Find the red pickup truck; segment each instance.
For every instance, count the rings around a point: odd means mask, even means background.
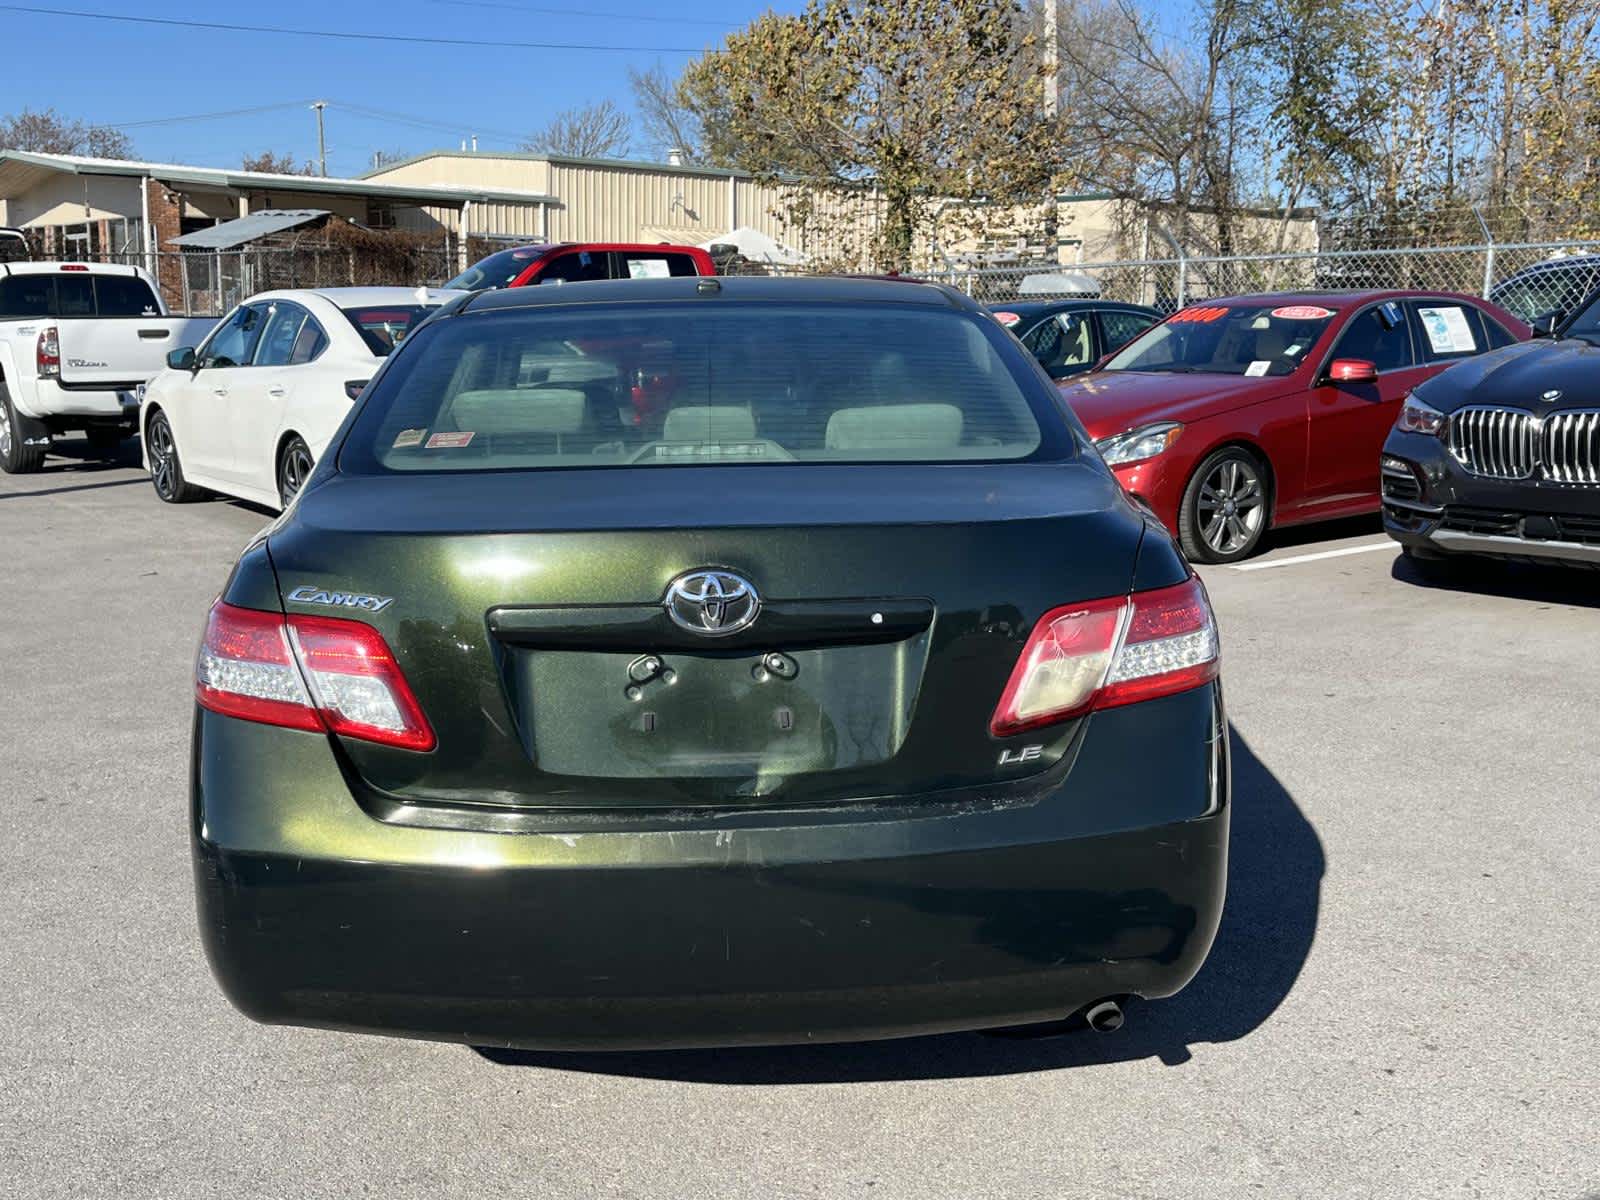
[[[556,282],[565,283],[614,279],[709,275],[717,274],[709,253],[697,247],[668,244],[590,243],[560,243],[523,246],[500,251],[483,259],[442,286],[467,290],[511,288]]]

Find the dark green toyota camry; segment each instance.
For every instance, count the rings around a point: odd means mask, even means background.
[[[293,507],[244,551],[210,616],[198,658],[191,821],[201,931],[216,978],[242,1012],[263,1021],[537,1048],[671,1047],[857,1039],[1048,1022],[1076,1015],[1110,1029],[1128,996],[1170,996],[1194,977],[1210,947],[1223,905],[1230,788],[1215,625],[1204,591],[1158,522],[1126,497],[1030,355],[982,310],[954,290],[889,280],[661,279],[475,294],[454,301],[410,336],[368,386]]]

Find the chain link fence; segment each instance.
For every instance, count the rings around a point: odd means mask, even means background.
[[[1485,296],[1525,320],[1558,309],[1570,310],[1600,284],[1600,239],[1475,245],[1364,249],[1228,256],[1187,256],[1068,264],[1041,262],[988,266],[958,265],[908,276],[948,284],[989,305],[1034,299],[1097,298],[1142,304],[1170,313],[1185,304],[1232,295],[1279,291],[1398,288],[1450,291]],[[413,287],[440,284],[458,272],[459,247],[441,241],[423,245],[398,242],[368,246],[247,247],[241,250],[102,254],[97,258],[153,269],[169,308],[194,315],[222,315],[246,297],[269,289],[389,285]],[[805,274],[806,268],[779,267],[738,259],[720,265],[726,274]],[[503,246],[474,238],[467,247],[469,263]]]
[[[1555,309],[1569,309],[1600,284],[1600,240],[1331,251],[1215,257],[1203,256],[1070,264],[1040,263],[987,267],[956,266],[914,277],[951,285],[984,303],[1005,303],[1031,299],[1098,298],[1148,305],[1168,313],[1195,301],[1252,293],[1305,290],[1376,289],[1419,289],[1457,292],[1491,298],[1525,320]]]

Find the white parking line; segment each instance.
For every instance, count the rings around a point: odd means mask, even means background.
[[[1384,541],[1320,552],[1300,555],[1267,561],[1260,561],[1235,565],[1231,569],[1238,571],[1251,571],[1281,567],[1330,558],[1339,557],[1386,549],[1398,552],[1398,544],[1386,538]]]

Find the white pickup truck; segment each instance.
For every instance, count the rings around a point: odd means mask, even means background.
[[[123,265],[49,262],[0,263],[0,470],[13,474],[38,470],[55,435],[82,430],[96,449],[110,449],[135,432],[140,389],[164,368],[168,350],[198,344],[216,319],[170,317],[146,272]]]

